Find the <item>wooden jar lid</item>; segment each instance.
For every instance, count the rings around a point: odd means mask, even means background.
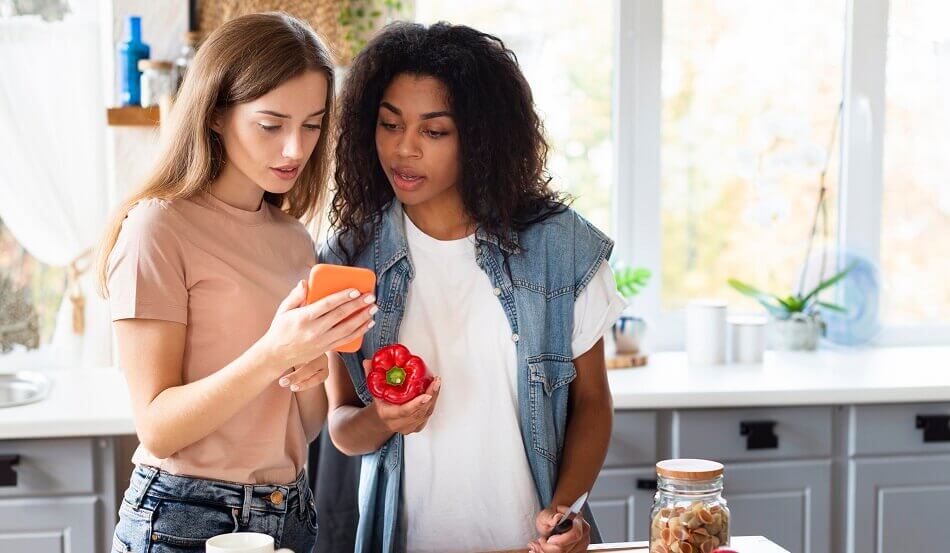
[[[707,480],[716,478],[723,475],[724,470],[724,466],[720,463],[713,461],[698,459],[671,459],[658,462],[656,465],[656,471],[658,475],[668,478],[672,478],[684,480]]]

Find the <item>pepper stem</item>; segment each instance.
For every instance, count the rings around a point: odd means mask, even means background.
[[[388,370],[386,374],[386,380],[387,384],[394,386],[398,386],[402,384],[405,380],[406,376],[406,372],[404,368],[396,366]]]

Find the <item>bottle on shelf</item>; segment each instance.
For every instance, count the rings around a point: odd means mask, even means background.
[[[188,31],[184,33],[183,44],[180,54],[174,61],[175,67],[175,91],[179,89],[185,77],[185,75],[193,60],[200,42],[201,34],[199,31]]]
[[[150,46],[142,41],[141,20],[140,16],[129,16],[127,22],[127,40],[120,44],[119,49],[120,83],[121,88],[120,103],[124,106],[137,106],[141,104],[141,87],[140,83],[141,73],[138,66],[139,61],[150,57]]]

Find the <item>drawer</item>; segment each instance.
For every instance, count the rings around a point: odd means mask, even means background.
[[[649,411],[621,411],[615,411],[612,434],[604,466],[611,466],[654,465],[657,461],[657,417],[655,412]]]
[[[0,441],[0,456],[17,455],[19,460],[14,469],[16,476],[16,485],[0,485],[0,498],[23,496],[30,496],[77,493],[93,493],[95,489],[95,457],[94,438],[80,438],[78,439],[44,440],[22,440]],[[7,467],[0,466],[0,472]]]
[[[0,551],[7,553],[87,553],[109,551],[106,547],[96,547],[97,509],[98,502],[96,496],[73,496],[69,497],[54,497],[7,499],[0,500]]]
[[[810,458],[831,456],[832,407],[791,407],[785,408],[674,410],[672,443],[674,458],[700,458],[721,461]]]
[[[853,406],[849,408],[850,439],[848,449],[850,455],[912,454],[917,453],[950,453],[950,403],[927,403],[925,404],[871,405]]]

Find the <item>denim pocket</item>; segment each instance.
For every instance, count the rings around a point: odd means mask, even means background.
[[[528,389],[530,406],[532,442],[536,451],[553,462],[557,462],[564,437],[558,435],[557,428],[565,428],[566,422],[568,385],[576,378],[576,370],[571,358],[554,354],[544,354],[528,358]]]
[[[152,521],[151,529],[152,553],[160,553],[185,550],[203,550],[206,541],[212,537],[237,531],[239,526],[236,509],[223,505],[196,503],[174,499],[161,499],[156,506]]]
[[[145,553],[148,549],[152,516],[153,512],[149,509],[134,506],[128,502],[123,500],[118,511],[119,519],[113,535],[112,546],[113,553]]]
[[[133,553],[133,552],[130,546],[118,538],[118,536],[114,534],[113,537],[112,549],[112,553]]]
[[[306,510],[305,508],[308,526],[311,532],[315,535],[318,531],[318,525],[317,514],[314,501],[312,497],[307,498]]]

